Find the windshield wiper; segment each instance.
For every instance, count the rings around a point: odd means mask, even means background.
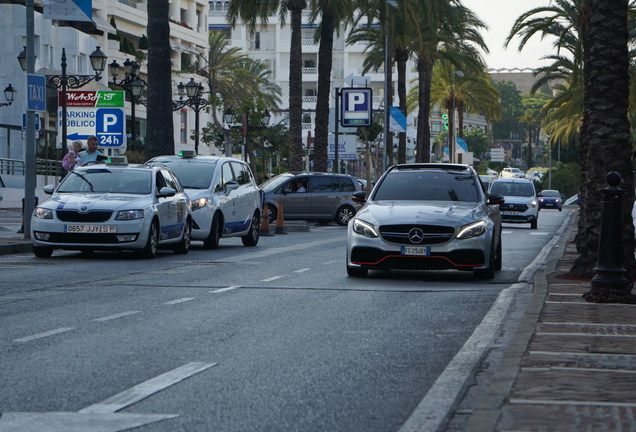
[[[82,175],[73,171],[70,173],[73,174],[77,176],[81,179],[88,184],[91,192],[94,192],[93,184]]]

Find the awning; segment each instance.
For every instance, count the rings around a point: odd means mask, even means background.
[[[96,28],[102,31],[109,33],[115,34],[117,33],[117,29],[112,26],[109,22],[95,14],[93,16],[93,22],[96,26]]]

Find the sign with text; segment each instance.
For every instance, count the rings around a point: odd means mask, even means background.
[[[46,78],[43,76],[31,74],[27,74],[27,111],[46,111]]]
[[[338,160],[357,160],[357,136],[353,135],[342,135],[338,134]],[[335,159],[335,135],[331,134],[328,137],[328,159]]]
[[[367,127],[372,125],[372,88],[344,88],[340,90],[341,96],[341,116],[340,120],[343,127]]]
[[[125,148],[126,140],[125,134],[124,91],[67,91],[66,100],[66,112],[67,141],[79,140],[83,141],[94,134],[98,139],[100,147]],[[58,114],[58,131],[62,129],[62,108]],[[63,93],[58,92],[58,103],[61,107],[63,99]],[[61,134],[58,133],[59,141],[57,146],[61,147]]]

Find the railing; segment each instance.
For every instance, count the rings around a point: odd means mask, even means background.
[[[61,172],[61,162],[56,160],[40,159],[36,159],[36,175],[53,176],[59,176]],[[0,174],[11,175],[25,175],[25,168],[23,160],[0,158]]]

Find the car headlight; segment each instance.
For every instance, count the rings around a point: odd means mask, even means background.
[[[115,220],[128,220],[143,219],[145,215],[145,210],[141,209],[136,209],[138,210],[122,210],[117,213]]]
[[[34,215],[35,217],[43,219],[53,219],[53,211],[50,209],[43,208],[38,206],[35,210]]]
[[[205,207],[205,206],[207,202],[207,198],[202,198],[195,200],[191,201],[191,207],[192,211],[194,211],[202,208]]]
[[[528,205],[529,208],[533,208],[537,206],[537,201],[535,200],[533,200],[529,202]]]
[[[353,228],[352,226],[354,232],[363,236],[372,238],[376,238],[379,236],[378,233],[373,225],[369,223],[359,219],[353,219]]]
[[[487,228],[487,225],[485,221],[478,221],[473,223],[472,223],[462,227],[459,232],[457,236],[458,239],[468,239],[472,238],[477,237],[485,233]]]

